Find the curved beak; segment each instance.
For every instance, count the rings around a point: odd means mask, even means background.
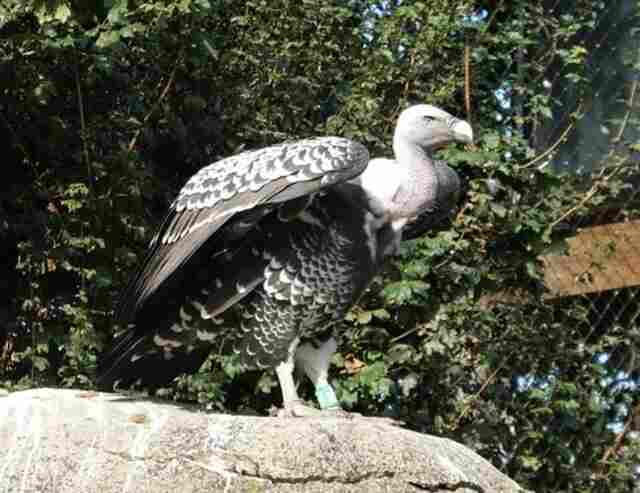
[[[467,121],[461,120],[457,120],[450,128],[453,138],[457,141],[463,143],[468,144],[473,142],[473,131],[470,125]]]

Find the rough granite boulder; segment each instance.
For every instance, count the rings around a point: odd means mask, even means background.
[[[521,488],[472,451],[453,441],[412,432],[377,418],[274,418],[209,414],[187,407],[124,395],[61,389],[36,389],[0,396],[0,493],[51,493],[272,492],[448,492],[455,491],[460,493],[523,492]]]

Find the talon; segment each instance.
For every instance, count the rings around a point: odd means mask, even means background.
[[[321,411],[317,409],[307,405],[301,400],[296,400],[285,403],[282,408],[277,411],[277,417],[284,418],[303,417],[307,417],[318,416]]]
[[[362,414],[345,411],[339,405],[328,409],[319,409],[309,406],[300,400],[296,400],[284,404],[283,408],[277,410],[275,415],[282,418],[303,417],[319,417],[332,418],[351,419],[362,418]]]

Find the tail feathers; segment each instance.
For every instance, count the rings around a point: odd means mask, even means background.
[[[139,382],[143,387],[152,390],[168,385],[178,376],[182,374],[194,373],[202,366],[212,349],[212,345],[202,345],[191,350],[172,350],[169,356],[153,342],[153,338],[148,335],[140,336],[134,333],[129,333],[123,337],[105,359],[98,381],[98,389],[106,391],[112,391],[117,383],[117,388],[128,388]]]
[[[124,335],[110,351],[105,357],[100,366],[97,384],[99,389],[108,391],[112,390],[115,383],[120,380],[130,379],[135,375],[132,371],[132,357],[135,353],[136,349],[145,341],[145,335],[141,336],[132,331]]]

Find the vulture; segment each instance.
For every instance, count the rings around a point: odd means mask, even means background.
[[[123,331],[102,364],[99,386],[128,385],[139,380],[152,387],[164,385],[180,374],[197,371],[212,350],[234,352],[242,368],[275,368],[283,398],[282,416],[306,416],[322,413],[343,412],[327,377],[341,321],[388,259],[398,251],[404,228],[418,223],[423,230],[449,214],[458,200],[459,177],[448,165],[431,157],[433,150],[452,142],[471,143],[473,135],[469,124],[432,105],[421,104],[409,107],[399,115],[393,138],[394,159],[371,159],[365,146],[341,137],[317,137],[244,152],[207,165],[190,178],[181,190],[152,241],[142,265],[122,297],[116,314]],[[320,410],[304,404],[299,398],[293,376],[296,367],[312,380]]]

